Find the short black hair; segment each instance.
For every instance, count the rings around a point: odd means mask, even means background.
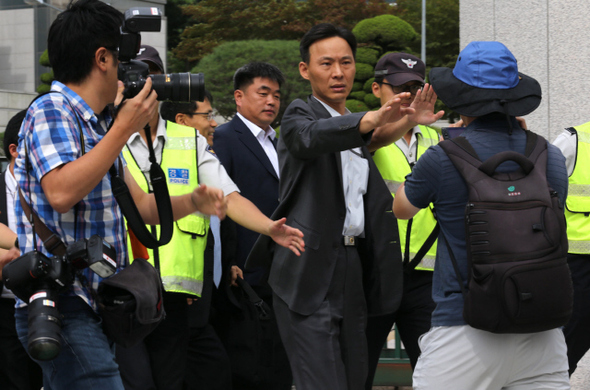
[[[124,19],[121,12],[99,0],[72,0],[65,11],[59,14],[51,26],[48,35],[48,51],[49,61],[53,69],[55,80],[65,83],[72,83],[76,84],[81,82],[91,73],[95,52],[101,47],[105,47],[114,53],[118,48],[120,40],[120,28]]]
[[[20,111],[11,118],[8,123],[4,132],[3,147],[4,152],[9,161],[11,161],[12,157],[10,153],[9,146],[12,144],[18,145],[18,135],[23,121],[24,121],[27,111],[26,109]]]
[[[243,90],[253,83],[255,78],[259,77],[263,78],[267,78],[278,83],[280,88],[285,80],[284,75],[277,66],[264,62],[252,62],[241,67],[234,73],[233,80],[234,90]]]
[[[349,45],[352,51],[354,59],[356,56],[357,43],[356,38],[352,32],[345,28],[336,26],[330,23],[322,23],[312,27],[303,37],[300,42],[300,53],[302,61],[309,65],[309,58],[310,60],[309,48],[314,42],[328,38],[335,37],[343,38]]]
[[[179,113],[190,115],[194,114],[198,109],[198,103],[200,103],[196,101],[186,102],[178,102],[164,101],[161,105],[160,110],[160,114],[163,119],[169,121],[176,123],[175,116]],[[213,98],[210,92],[205,88],[205,97],[212,106],[213,103]]]

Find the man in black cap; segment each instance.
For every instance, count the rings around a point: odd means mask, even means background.
[[[408,135],[407,143],[418,126],[428,126],[440,119],[444,115],[444,111],[434,112],[434,107],[437,97],[429,84],[425,84],[425,63],[417,57],[410,54],[400,52],[386,54],[380,59],[375,67],[375,79],[372,85],[372,91],[375,96],[380,98],[381,104],[393,96],[406,92],[406,96],[401,103],[403,107],[414,107],[414,113],[405,116],[397,122],[393,122],[376,129],[368,149],[373,151],[397,141],[403,136]]]
[[[393,196],[413,166],[429,146],[438,144],[440,136],[436,130],[427,126],[441,118],[444,112],[433,113],[437,96],[428,84],[424,85],[425,71],[425,63],[420,59],[408,53],[390,53],[383,56],[378,62],[375,68],[375,80],[372,85],[373,94],[380,99],[382,105],[395,95],[405,92],[410,92],[402,101],[402,106],[415,108],[415,113],[405,116],[397,122],[389,123],[376,130],[369,149],[374,149],[396,137],[400,132],[404,135],[396,141],[376,150],[373,159]],[[365,388],[371,390],[380,353],[395,322],[398,332],[395,337],[400,337],[413,367],[415,367],[420,351],[418,344],[418,338],[430,329],[431,312],[435,307],[431,297],[432,283],[432,274],[436,252],[435,237],[428,239],[437,225],[431,206],[420,212],[412,221],[398,220],[400,240],[404,262],[404,291],[400,307],[396,312],[383,316],[369,317],[366,330],[369,353],[369,372]]]
[[[422,208],[434,204],[441,230],[433,279],[433,299],[436,305],[432,318],[432,329],[419,340],[421,352],[413,377],[414,389],[517,389],[521,390],[556,389],[569,389],[568,369],[564,336],[559,328],[533,333],[494,333],[469,326],[463,316],[464,302],[462,291],[467,289],[466,284],[461,285],[459,280],[468,281],[468,250],[465,233],[465,206],[468,199],[468,187],[458,170],[439,144],[428,149],[422,156],[397,192],[394,201],[394,212],[398,218],[410,219]],[[460,53],[455,68],[433,68],[430,73],[430,80],[435,91],[446,105],[460,114],[466,128],[462,135],[470,144],[482,162],[502,151],[513,151],[524,154],[528,136],[514,117],[528,114],[537,108],[541,101],[541,88],[537,81],[519,72],[515,58],[505,46],[498,42],[472,42]],[[546,176],[548,185],[555,191],[562,206],[567,194],[567,175],[564,158],[556,147],[547,143],[547,159]],[[501,165],[497,170],[503,173],[513,172],[519,167],[511,161]],[[450,252],[456,257],[457,274],[453,266]]]

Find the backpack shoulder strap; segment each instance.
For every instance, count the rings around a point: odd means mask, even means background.
[[[466,182],[469,183],[471,178],[479,169],[482,163],[477,154],[469,142],[463,137],[457,137],[453,139],[442,141],[439,144]]]

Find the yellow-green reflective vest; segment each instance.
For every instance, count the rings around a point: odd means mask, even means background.
[[[569,178],[568,193],[565,212],[567,223],[567,232],[569,244],[568,252],[580,254],[590,254],[590,121],[588,123],[575,127],[577,134],[577,150],[574,170]]]
[[[404,181],[406,176],[411,172],[411,167],[406,157],[399,147],[394,143],[379,149],[374,154],[373,159],[393,196]],[[436,221],[430,207],[420,210],[412,219],[409,237],[410,242],[409,249],[409,261],[413,259],[435,227]],[[419,126],[422,135],[417,134],[417,160],[430,146],[438,144],[440,135],[434,129],[424,126]],[[436,248],[437,242],[435,242],[416,267],[419,270],[433,270],[436,256]],[[401,248],[404,255],[408,234],[408,227],[409,221],[398,219],[398,224]]]
[[[160,268],[160,272],[165,290],[169,292],[177,292],[200,296],[203,288],[204,272],[204,253],[206,245],[209,219],[199,214],[191,214],[175,222],[171,241],[166,245],[158,248]],[[191,192],[198,186],[197,151],[197,130],[171,122],[167,122],[167,140],[162,153],[161,167],[165,174],[169,192],[171,196],[187,194]],[[129,170],[137,182],[144,191],[148,192],[148,183],[146,178],[139,168],[129,149],[125,147],[123,151]],[[154,254],[152,250],[148,248],[149,260],[153,265]],[[155,226],[159,237],[160,231],[159,226]],[[131,249],[129,245],[129,254]]]

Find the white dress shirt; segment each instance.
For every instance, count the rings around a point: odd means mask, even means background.
[[[346,208],[345,222],[343,228],[343,236],[355,236],[364,237],[364,225],[365,221],[364,212],[364,201],[363,196],[367,191],[369,172],[369,163],[362,155],[361,147],[357,147],[352,149],[340,152],[342,167],[342,179]],[[341,114],[320,100],[316,98],[327,110],[332,117],[341,116]],[[346,114],[351,113],[347,109]]]
[[[278,177],[279,177],[279,170],[278,155],[274,145],[273,141],[276,137],[276,132],[270,125],[265,131],[261,128],[247,119],[239,113],[237,113],[238,116],[244,123],[249,129],[260,144],[265,152],[271,163]]]

